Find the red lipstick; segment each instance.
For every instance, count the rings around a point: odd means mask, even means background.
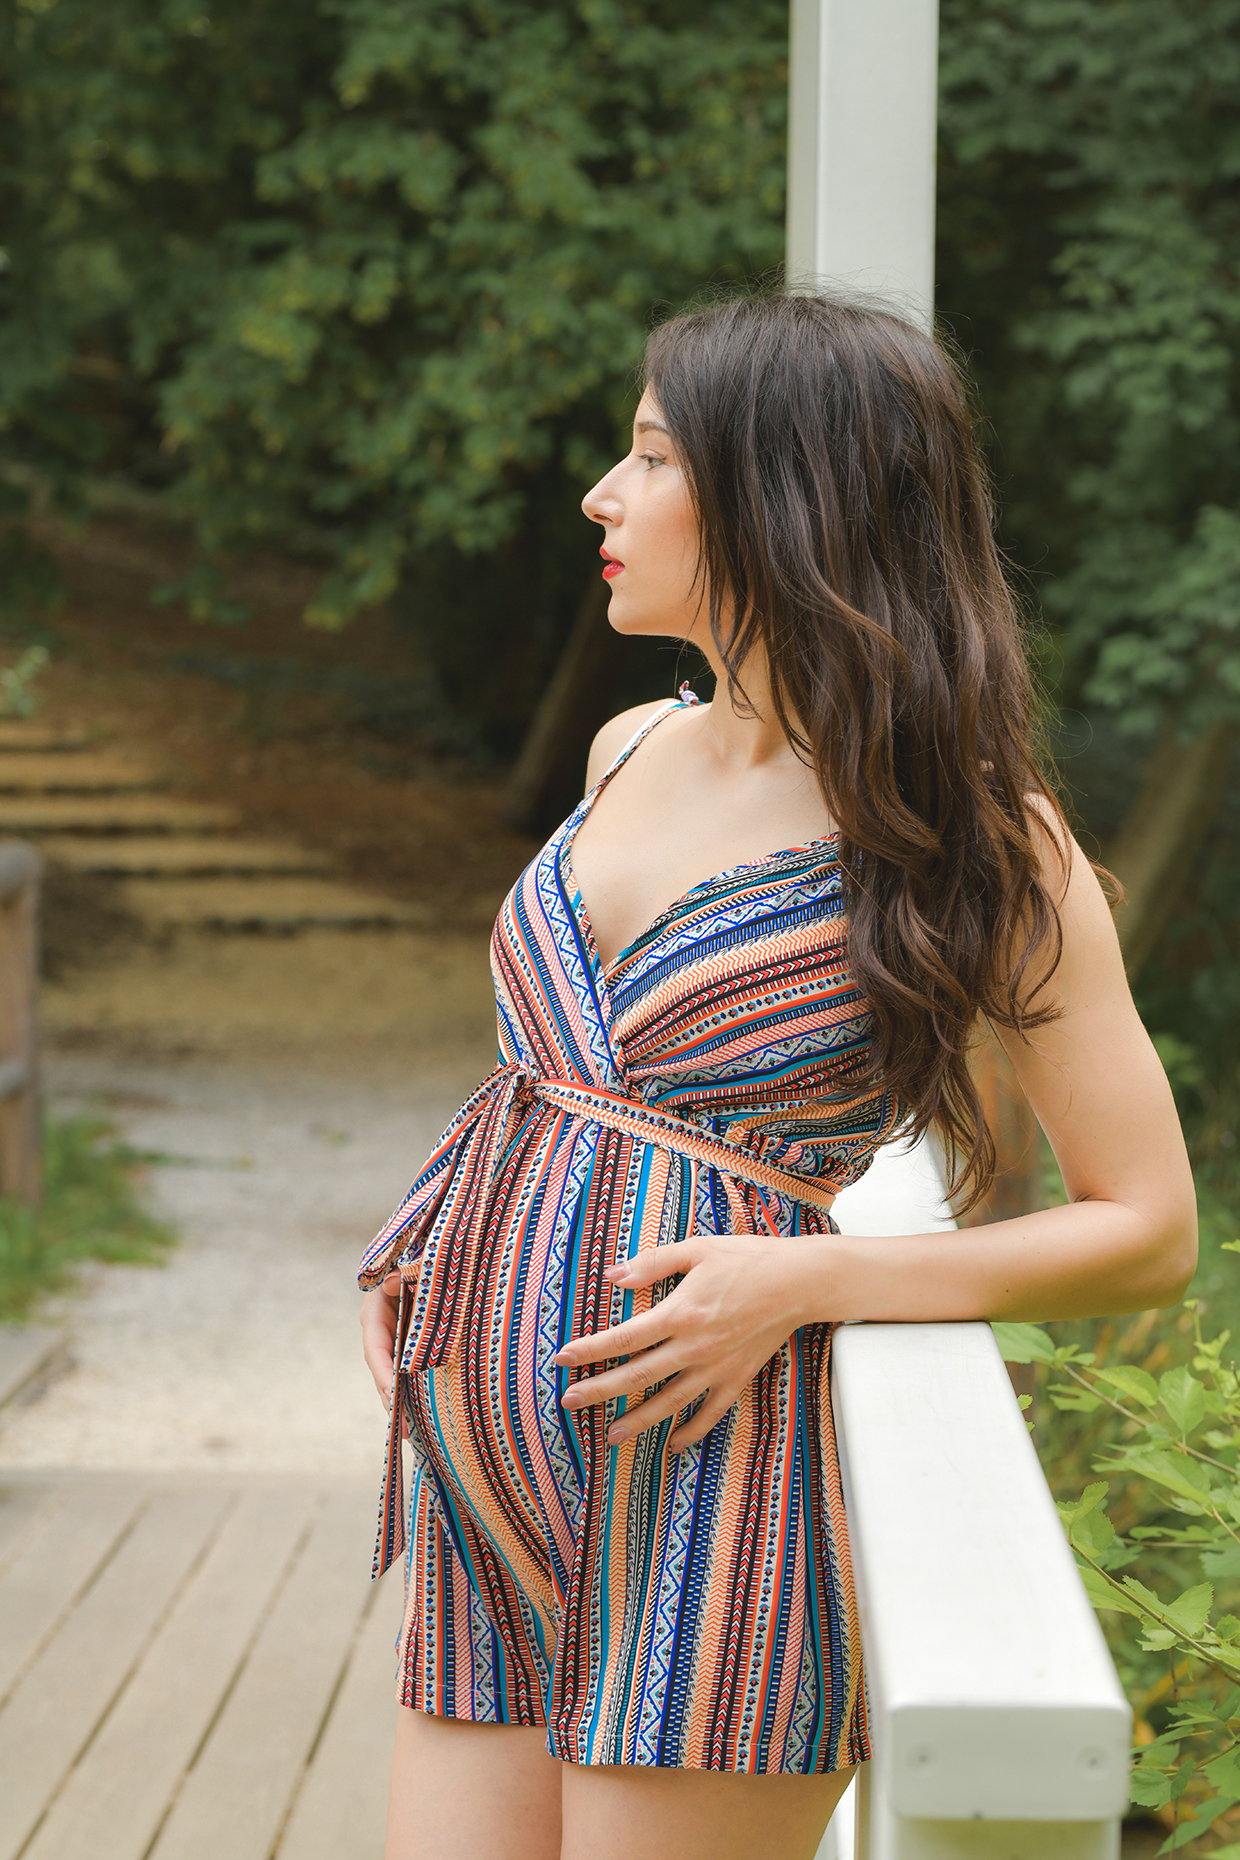
[[[604,559],[603,578],[609,580],[614,579],[624,568],[623,562],[615,558],[610,557],[605,548],[601,547],[599,553]]]

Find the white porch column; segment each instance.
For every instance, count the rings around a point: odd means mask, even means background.
[[[829,284],[880,295],[928,328],[932,319],[934,291],[934,223],[938,0],[791,0],[787,269],[793,285]]]

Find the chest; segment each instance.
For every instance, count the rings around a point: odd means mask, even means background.
[[[700,886],[738,866],[760,863],[776,853],[825,838],[831,824],[821,799],[797,771],[722,772],[684,750],[669,737],[642,744],[621,770],[603,787],[573,833],[567,855],[601,963],[608,966],[670,908]]]

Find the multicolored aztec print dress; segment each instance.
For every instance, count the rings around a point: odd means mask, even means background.
[[[651,1301],[603,1280],[603,1269],[644,1249],[703,1232],[773,1232],[788,1238],[830,1230],[830,1197],[861,1174],[900,1119],[888,1093],[848,1086],[869,1045],[869,1015],[848,967],[841,877],[832,840],[817,841],[721,872],[683,895],[609,965],[601,965],[571,867],[572,840],[598,794],[652,728],[694,698],[687,691],[655,714],[523,874],[502,908],[492,943],[501,1063],[460,1110],[402,1204],[365,1254],[362,1285],[402,1271],[396,1385],[376,1569],[408,1549],[407,1606],[399,1644],[400,1702],[437,1715],[546,1728],[550,1753],[568,1762],[813,1774],[841,1769],[869,1755],[858,1627],[828,1388],[829,1324],[799,1329],[701,1443],[671,1454],[669,1420],[611,1448],[604,1435],[623,1402],[568,1412],[560,1399],[577,1374],[552,1362],[567,1339],[621,1321]],[[412,1444],[413,1486],[406,1533],[397,1414],[403,1408]]]

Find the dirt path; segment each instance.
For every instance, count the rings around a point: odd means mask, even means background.
[[[66,1367],[0,1416],[0,1466],[314,1471],[377,1475],[383,1418],[358,1352],[354,1268],[360,1247],[395,1205],[450,1113],[493,1060],[492,1010],[484,939],[316,931],[293,938],[188,937],[82,973],[45,991],[46,1067],[51,1108],[100,1110],[133,1147],[162,1156],[145,1178],[152,1206],[174,1224],[181,1242],[165,1267],[94,1267],[80,1297],[61,1306],[70,1338]]]

